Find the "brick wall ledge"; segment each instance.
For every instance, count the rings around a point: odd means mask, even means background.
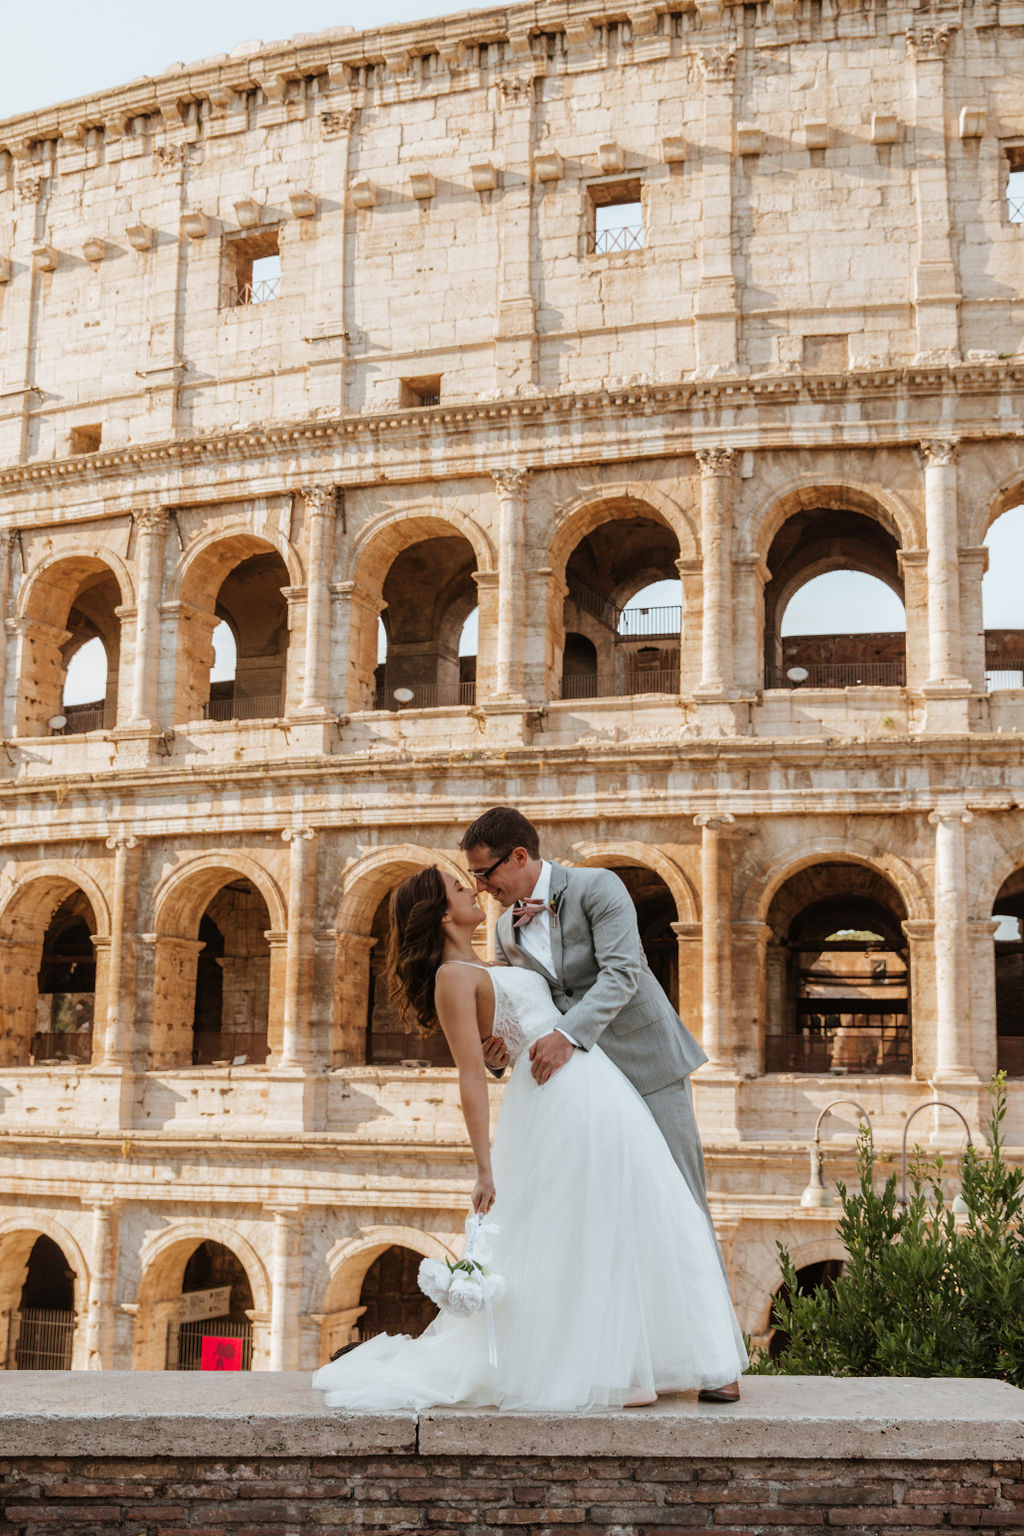
[[[806,1377],[747,1377],[739,1404],[726,1407],[699,1404],[694,1394],[671,1396],[646,1409],[576,1415],[495,1413],[476,1410],[429,1411],[420,1415],[352,1414],[323,1409],[306,1373],[10,1372],[0,1375],[0,1457],[9,1460],[88,1457],[239,1458],[243,1460],[335,1456],[666,1458],[764,1459],[793,1461],[1018,1462],[1024,1461],[1024,1392],[1005,1383],[979,1379],[845,1379]]]

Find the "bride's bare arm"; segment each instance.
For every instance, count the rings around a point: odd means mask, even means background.
[[[479,1213],[486,1213],[493,1203],[495,1194],[491,1164],[489,1125],[489,1099],[483,1052],[477,1017],[478,973],[465,966],[449,965],[439,972],[435,988],[435,1004],[440,1024],[447,1040],[458,1072],[461,1105],[477,1167],[477,1178],[473,1193],[473,1210]]]

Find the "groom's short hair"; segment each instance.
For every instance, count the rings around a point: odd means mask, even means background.
[[[532,860],[540,857],[539,835],[532,823],[519,811],[511,807],[499,806],[489,810],[476,819],[466,831],[459,844],[460,850],[467,851],[476,847],[484,847],[497,852],[523,846]]]

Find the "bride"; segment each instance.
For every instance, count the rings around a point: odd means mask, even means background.
[[[408,1411],[451,1405],[565,1411],[614,1408],[654,1401],[658,1392],[712,1387],[741,1373],[747,1360],[706,1214],[699,1209],[643,1099],[600,1048],[577,1052],[541,1087],[529,1073],[528,1047],[561,1020],[544,979],[532,970],[482,965],[470,941],[483,917],[473,891],[433,866],[404,881],[392,898],[389,967],[395,992],[424,1028],[442,1027],[458,1071],[461,1102],[476,1165],[472,1210],[494,1215],[493,1268],[509,1282],[507,1296],[493,1308],[498,1364],[491,1365],[484,1313],[464,1318],[442,1312],[420,1337],[378,1335],[318,1370],[312,1381],[329,1406],[364,1411]],[[491,1148],[488,1085],[482,1042],[493,1034],[505,1044],[512,1066]]]

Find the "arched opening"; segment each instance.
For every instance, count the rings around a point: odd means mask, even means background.
[[[82,645],[68,659],[60,711],[66,722],[63,728],[54,726],[54,734],[79,734],[104,728],[112,723],[105,705],[108,669],[106,649],[97,635]]]
[[[454,1065],[444,1034],[439,1028],[427,1035],[421,1035],[414,1022],[403,1023],[394,1004],[390,1001],[384,972],[388,939],[388,915],[390,895],[378,903],[371,928],[372,948],[370,954],[369,982],[367,996],[366,1045],[365,1061],[369,1065],[385,1065],[404,1066],[433,1065],[449,1067]]]
[[[19,665],[19,689],[15,729],[18,736],[78,733],[112,727],[116,721],[120,649],[120,621],[118,611],[125,599],[112,569],[98,558],[82,556],[55,561],[31,585],[20,625],[22,638]],[[89,644],[95,640],[103,653],[103,665],[98,665],[97,647]]]
[[[1014,872],[1001,887],[993,907],[993,917],[998,924],[994,937],[997,1049],[997,1068],[1014,1077],[1024,1077],[1024,867]]]
[[[657,873],[643,866],[617,864],[614,871],[626,886],[637,910],[637,920],[645,956],[651,970],[675,1009],[679,1008],[679,964],[678,941],[672,926],[678,919],[675,901],[669,888]]]
[[[579,540],[568,560],[565,573],[566,591],[562,615],[561,698],[568,699],[678,692],[682,611],[677,566],[680,552],[677,537],[665,523],[645,515],[621,515],[603,523]]]
[[[93,942],[94,920],[90,904],[82,892],[76,890],[64,899],[51,920],[43,939],[41,962],[38,974],[37,1027],[30,1045],[31,1058],[38,1064],[55,1060],[69,1060],[87,1063],[91,1058],[96,986],[96,962]]]
[[[766,560],[771,576],[764,590],[766,688],[881,686],[906,685],[906,620],[898,541],[882,524],[864,513],[848,510],[818,508],[797,512],[786,521],[773,540]]]
[[[785,882],[774,898],[767,918],[773,936],[767,947],[765,1071],[828,1074],[909,1075],[912,1063],[909,954],[902,926],[907,914],[900,896],[883,876],[861,865],[833,861],[804,868]]]
[[[826,1259],[818,1262],[805,1265],[796,1271],[797,1295],[809,1295],[822,1286],[831,1294],[837,1281],[843,1272],[843,1261],[836,1259]],[[768,1352],[771,1359],[777,1362],[788,1345],[791,1338],[785,1329],[774,1327],[768,1345]],[[787,1301],[791,1295],[789,1287],[784,1284],[777,1289],[776,1296]]]
[[[31,1247],[18,1305],[10,1317],[6,1368],[21,1370],[71,1370],[75,1325],[75,1274],[60,1247],[49,1237],[40,1235]]]
[[[165,1369],[170,1370],[250,1370],[252,1366],[252,1324],[253,1298],[248,1276],[238,1257],[225,1245],[208,1239],[195,1247],[185,1263],[181,1281],[178,1315],[168,1321]]]
[[[267,935],[271,925],[265,900],[248,879],[236,879],[223,886],[204,911],[199,923],[193,1011],[192,1060],[194,1065],[263,1064],[267,1058],[270,991],[270,947]]]
[[[385,654],[376,667],[374,708],[381,709],[471,706],[475,701],[475,650],[472,662],[461,654],[463,640],[473,634],[469,622],[477,606],[476,555],[469,541],[459,536],[439,536],[418,541],[403,549],[389,565],[382,589]]]
[[[365,1273],[358,1304],[365,1309],[359,1319],[359,1337],[363,1341],[380,1333],[418,1335],[437,1317],[437,1307],[418,1289],[417,1276],[422,1254],[403,1247],[391,1246],[377,1257]]]
[[[287,603],[282,590],[290,584],[287,568],[276,551],[250,555],[233,568],[220,585],[214,606],[217,621],[210,638],[211,652],[208,659],[208,698],[203,711],[204,718],[218,721],[275,718],[283,715],[289,629]]]
[[[1021,593],[1020,572],[1024,567],[1024,503],[1006,511],[991,525],[985,539],[989,554],[989,565],[982,581],[982,608],[985,637],[986,686],[988,691],[1024,688],[1024,598]]]
[[[91,1059],[92,1035],[97,995],[97,964],[93,941],[97,927],[93,907],[83,891],[69,880],[57,877],[29,881],[5,913],[0,932],[4,940],[4,967],[0,975],[0,1065],[43,1065],[60,1061],[87,1062]]]

